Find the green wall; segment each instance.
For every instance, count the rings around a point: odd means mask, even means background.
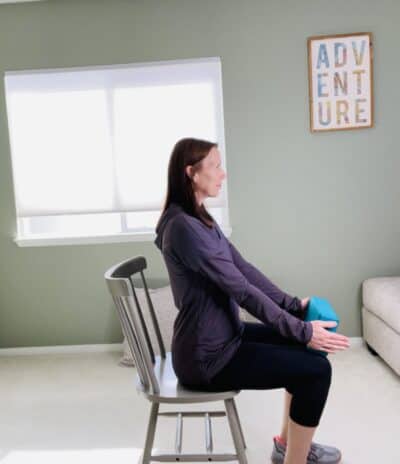
[[[361,336],[361,282],[368,277],[400,274],[400,216],[398,210],[400,161],[397,144],[397,84],[400,67],[398,56],[398,23],[400,3],[393,1],[369,1],[227,0],[51,0],[42,2],[0,6],[0,71],[28,69],[110,64],[216,56],[222,59],[229,200],[233,232],[231,238],[245,257],[256,265],[287,292],[301,296],[313,294],[330,298],[342,320],[341,331],[348,336]],[[140,253],[147,257],[151,282],[165,282],[167,275],[162,258],[152,242],[115,244],[19,248],[12,240],[15,233],[15,215],[4,91],[0,86],[0,347],[8,347],[120,342],[121,334],[103,278],[105,268],[117,261]],[[313,35],[359,32],[373,32],[375,56],[375,127],[371,129],[313,134],[309,133],[306,38]]]

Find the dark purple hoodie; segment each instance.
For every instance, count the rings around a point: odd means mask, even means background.
[[[230,241],[225,237],[218,224],[210,228],[196,218],[186,213],[180,205],[172,202],[162,216],[156,231],[155,245],[162,251],[168,272],[175,304],[179,311],[174,323],[174,330],[171,350],[174,370],[181,383],[189,385],[199,385],[209,383],[213,376],[226,365],[240,345],[244,325],[239,316],[239,305],[265,324],[273,328],[283,336],[307,344],[312,336],[312,323],[303,321],[304,315],[300,300],[285,293],[276,286],[256,268],[244,259]]]

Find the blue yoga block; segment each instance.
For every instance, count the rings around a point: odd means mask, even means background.
[[[336,332],[339,325],[339,318],[330,303],[325,299],[314,296],[313,295],[310,299],[307,310],[306,316],[304,320],[307,321],[321,320],[324,321],[333,321],[337,322],[337,326],[330,328],[325,329],[331,331]],[[317,350],[307,347],[310,350],[315,352],[320,353],[326,356],[328,353],[324,351]]]

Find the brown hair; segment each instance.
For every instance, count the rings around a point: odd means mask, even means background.
[[[162,213],[167,209],[172,202],[179,204],[187,214],[191,215],[199,219],[206,225],[211,228],[214,223],[214,219],[208,212],[203,204],[199,205],[196,200],[193,189],[192,182],[186,172],[186,167],[189,165],[193,166],[192,171],[194,173],[201,168],[201,162],[208,154],[213,147],[217,147],[216,143],[194,138],[185,138],[178,141],[173,148],[170,158],[168,168],[168,178],[166,199],[163,208]]]

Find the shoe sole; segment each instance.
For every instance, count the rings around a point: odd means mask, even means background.
[[[276,460],[275,463],[272,459],[271,462],[270,460],[271,464],[283,464],[284,461],[280,462],[282,461],[277,462]],[[340,460],[333,464],[342,464],[342,457]]]

